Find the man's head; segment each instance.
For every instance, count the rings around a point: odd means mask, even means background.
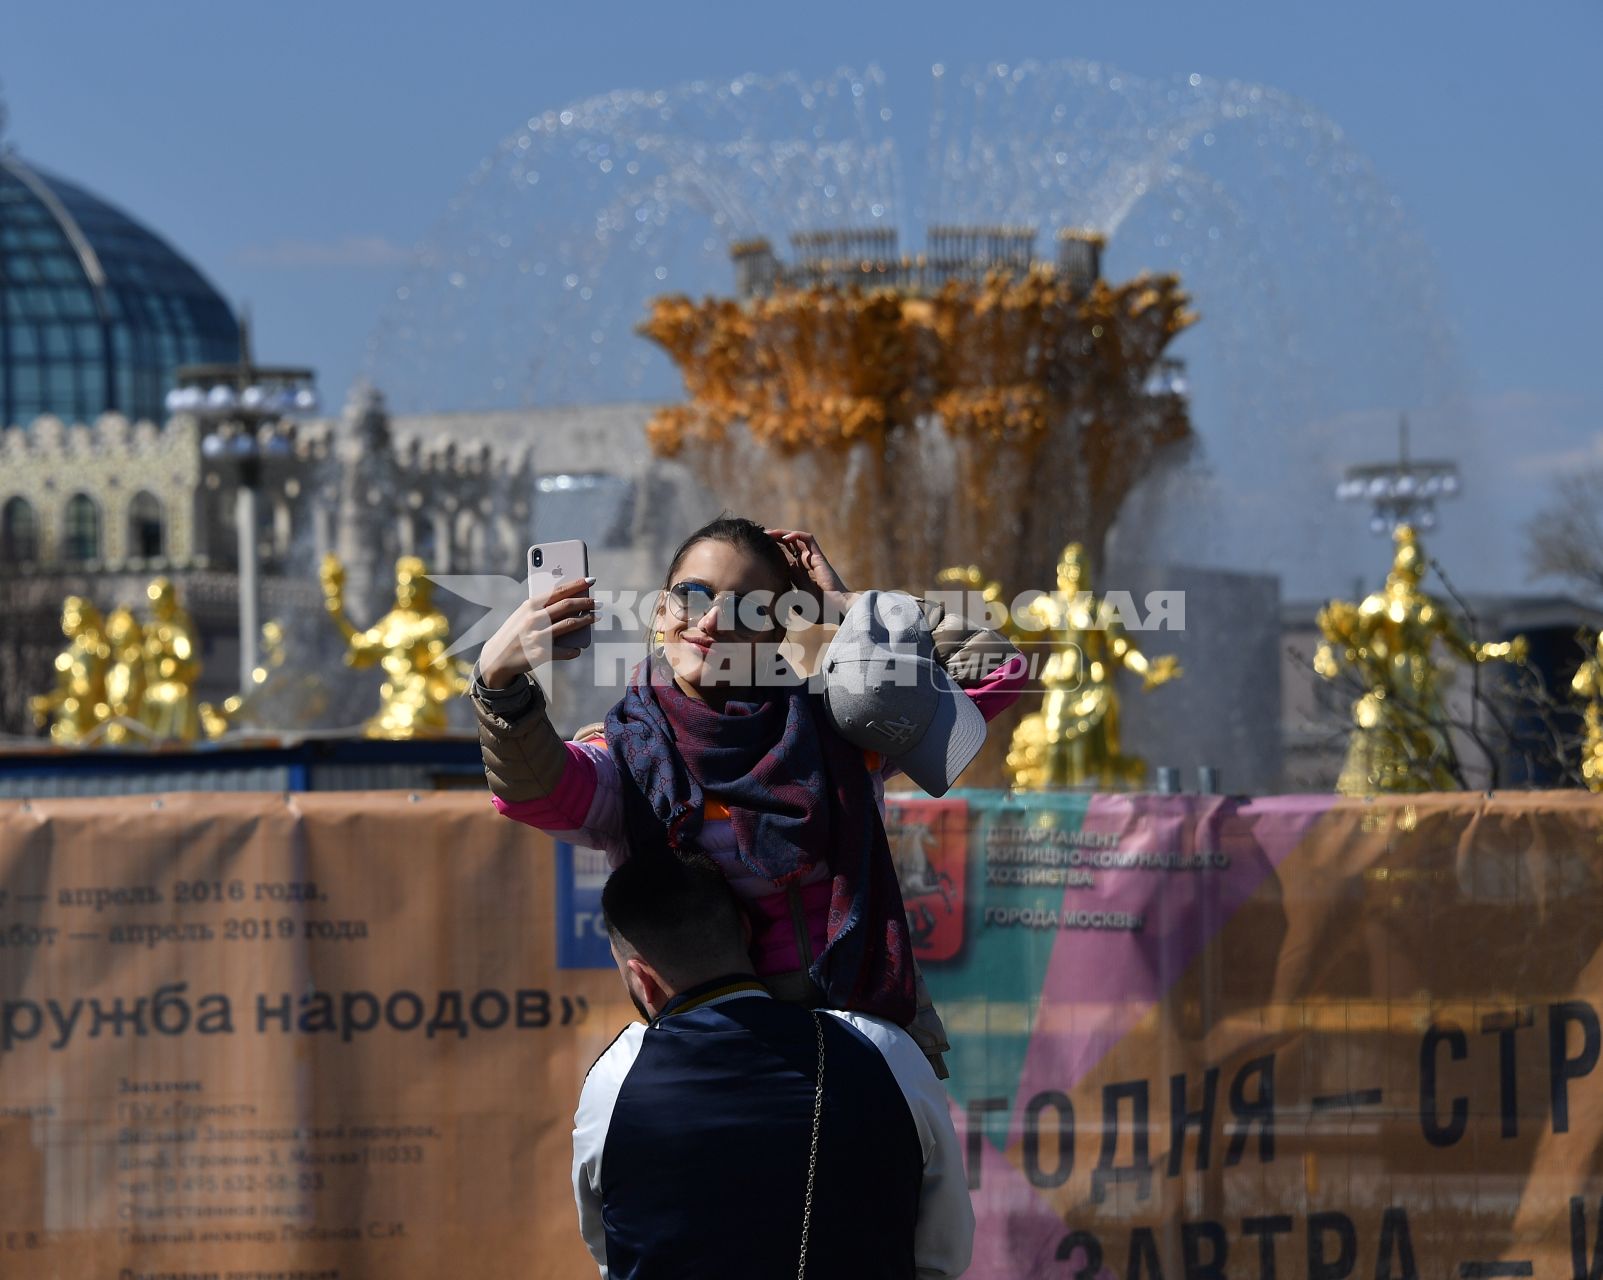
[[[654,1017],[674,994],[727,974],[752,972],[748,950],[749,924],[717,866],[705,859],[686,861],[668,854],[628,858],[609,878],[602,893],[602,907],[616,964],[633,1001],[644,1017]]]

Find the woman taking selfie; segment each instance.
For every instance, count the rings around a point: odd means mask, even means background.
[[[498,811],[568,841],[603,850],[614,867],[627,857],[674,851],[707,855],[719,866],[751,919],[753,967],[780,998],[874,1014],[910,1029],[940,1071],[944,1036],[916,972],[884,821],[884,779],[895,763],[844,738],[819,696],[775,658],[787,632],[773,605],[784,595],[802,590],[850,626],[877,600],[899,601],[940,669],[939,681],[989,720],[1015,700],[1025,664],[1005,638],[902,596],[873,596],[858,607],[811,535],[724,516],[690,535],[671,560],[657,608],[651,648],[600,732],[566,743],[554,732],[533,668],[577,656],[572,636],[595,620],[589,579],[566,583],[521,606],[484,647],[472,686],[487,773]]]

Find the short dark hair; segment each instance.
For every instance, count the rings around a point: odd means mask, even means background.
[[[705,857],[683,858],[667,851],[631,856],[610,875],[602,892],[602,910],[610,936],[624,951],[636,953],[672,983],[692,982],[719,975],[709,971],[735,965],[747,958],[741,928],[741,909],[717,865]]]

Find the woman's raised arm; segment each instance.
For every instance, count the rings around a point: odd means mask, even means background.
[[[940,601],[921,600],[920,604],[931,631],[937,660],[953,681],[963,688],[989,722],[1018,699],[1027,679],[1027,661],[1010,638],[1000,631],[983,626],[947,609]]]

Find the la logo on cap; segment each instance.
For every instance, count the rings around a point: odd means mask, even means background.
[[[911,742],[918,725],[904,717],[888,721],[869,721],[865,727],[872,729],[884,737],[892,747],[902,747]]]

